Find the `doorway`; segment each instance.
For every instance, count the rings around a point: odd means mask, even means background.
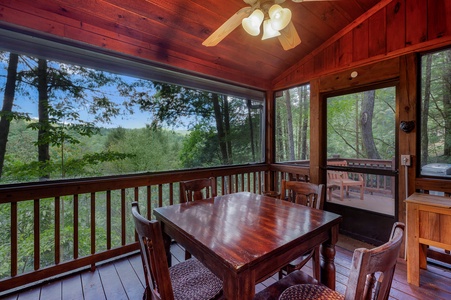
[[[396,86],[366,90],[361,92],[344,94],[327,97],[327,163],[324,167],[327,173],[327,193],[325,209],[343,215],[343,222],[340,228],[341,232],[356,239],[376,245],[384,243],[388,238],[393,223],[397,218],[398,205],[397,196],[397,172],[395,160],[397,149],[396,140]]]

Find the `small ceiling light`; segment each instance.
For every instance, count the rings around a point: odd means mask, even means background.
[[[276,4],[272,5],[268,12],[268,14],[271,20],[271,24],[274,30],[281,30],[285,28],[291,20],[291,11],[287,8],[283,8],[279,5]]]
[[[353,71],[351,74],[351,78],[356,78],[358,76],[358,72],[357,71]]]
[[[274,29],[271,23],[272,23],[272,20],[266,19],[263,24],[263,31],[262,40],[263,40],[281,35],[279,31],[275,30]]]
[[[264,17],[264,15],[262,11],[258,9],[257,9],[248,17],[243,19],[242,21],[242,25],[246,32],[252,36],[256,36],[260,34],[260,25],[262,24]]]

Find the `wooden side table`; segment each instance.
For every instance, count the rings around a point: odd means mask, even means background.
[[[419,286],[420,282],[420,268],[427,269],[427,247],[428,245],[451,251],[451,198],[447,197],[418,193],[414,193],[405,200],[407,205],[407,282]]]

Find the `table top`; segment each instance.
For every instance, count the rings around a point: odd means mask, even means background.
[[[422,193],[414,193],[408,197],[404,202],[418,204],[422,204],[439,207],[446,208],[451,208],[451,198],[449,197],[434,195]]]
[[[341,222],[341,216],[333,213],[315,209],[266,196],[245,192],[241,192],[215,197],[216,198],[185,203],[153,209],[158,220],[163,221],[165,226],[172,226],[187,239],[195,240],[198,246],[217,256],[225,264],[237,272],[266,259],[273,254],[290,248],[294,244],[298,244],[307,241],[320,232],[324,231]]]

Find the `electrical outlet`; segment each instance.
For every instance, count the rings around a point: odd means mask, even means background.
[[[411,156],[409,155],[401,155],[401,165],[406,166],[411,166]]]

